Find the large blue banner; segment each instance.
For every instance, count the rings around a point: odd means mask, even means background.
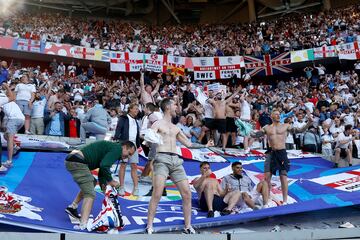
[[[73,181],[71,176],[64,167],[65,153],[22,152],[15,158],[13,167],[5,174],[0,176],[0,222],[50,231],[76,231],[64,209],[70,204],[78,191],[78,187]],[[315,157],[313,158],[300,158],[291,160],[291,170],[289,174],[289,200],[292,204],[277,207],[277,202],[281,200],[280,180],[274,176],[272,192],[273,196],[273,207],[256,211],[251,211],[225,216],[218,216],[214,218],[206,218],[206,213],[199,210],[197,200],[197,195],[192,186],[193,195],[192,222],[195,227],[205,227],[239,223],[272,216],[330,208],[335,208],[360,204],[360,168],[356,166],[346,168],[332,169],[332,164],[324,159]],[[182,204],[180,195],[173,183],[169,179],[166,184],[167,196],[162,198],[157,212],[154,226],[156,230],[172,230],[182,228],[183,224]],[[146,218],[150,197],[146,196],[135,197],[127,193],[126,197],[119,198],[126,226],[120,233],[143,232],[146,225]],[[246,173],[255,184],[263,178],[263,158],[242,158],[242,162]],[[230,162],[224,163],[212,163],[211,168],[218,178],[231,173]],[[191,161],[185,161],[184,165],[190,181],[199,175],[199,162]],[[98,191],[92,214],[95,216],[100,212],[103,195]],[[127,172],[126,185],[127,192],[132,190],[130,172]],[[140,194],[145,195],[150,189],[151,185],[141,185]],[[139,172],[146,162],[143,158],[139,165]],[[227,160],[234,161],[236,157],[232,157]]]

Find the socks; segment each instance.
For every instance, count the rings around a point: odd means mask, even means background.
[[[75,209],[79,208],[78,207],[78,204],[77,204],[73,202],[73,203],[68,206],[69,207]]]

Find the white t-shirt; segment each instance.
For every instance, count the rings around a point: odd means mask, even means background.
[[[84,94],[84,90],[80,88],[76,88],[73,90],[74,96],[74,101],[82,101],[82,94]]]
[[[241,115],[240,119],[243,120],[250,121],[251,119],[251,109],[249,103],[245,100],[241,102]]]
[[[336,140],[337,140],[336,148],[337,147],[346,149],[347,148],[348,148],[351,142],[351,141],[348,140],[352,139],[352,135],[347,136],[346,137],[344,133],[340,133]],[[346,141],[348,142],[344,144],[340,144],[340,141]]]
[[[127,115],[127,116],[129,120],[129,141],[130,141],[134,143],[136,143],[137,129],[137,127],[136,120],[129,115]]]
[[[111,118],[110,131],[115,131],[117,126],[118,121],[118,117],[116,116]]]
[[[19,100],[30,101],[32,94],[36,92],[35,86],[32,84],[25,84],[21,83],[17,85],[16,86],[15,90],[16,94],[16,100]]]
[[[43,118],[44,116],[44,112],[47,100],[48,99],[44,98],[41,100],[34,101],[32,110],[31,114],[31,118]]]
[[[3,110],[6,119],[16,119],[25,120],[25,117],[22,112],[18,105],[14,102],[10,102],[3,105]]]
[[[313,113],[315,107],[313,103],[311,102],[307,102],[303,105],[305,105],[306,109],[308,109],[310,113]]]
[[[1,96],[3,97],[0,97],[0,107],[9,102],[9,98],[5,96]]]
[[[332,149],[332,145],[331,143],[334,139],[332,135],[330,134],[324,134],[321,138],[322,142],[326,141],[330,143],[323,143],[322,145],[322,149]]]

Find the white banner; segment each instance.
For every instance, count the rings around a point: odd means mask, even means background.
[[[244,60],[242,56],[233,56],[229,57],[211,57],[191,58],[194,66],[194,80],[208,80],[225,79],[233,77],[235,75],[240,78],[241,76],[241,68],[245,66]]]
[[[149,54],[144,54],[145,66],[145,67],[147,71],[158,72],[166,72],[167,66],[167,55]]]
[[[360,59],[360,53],[359,49],[358,42],[352,42],[354,43],[349,43],[338,45],[336,47],[338,53],[339,59],[353,60]]]
[[[143,54],[139,53],[117,52],[111,52],[110,55],[110,70],[116,72],[139,72],[141,68],[145,67],[144,66],[143,63]]]

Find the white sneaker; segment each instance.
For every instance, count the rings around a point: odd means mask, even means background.
[[[7,160],[5,163],[2,164],[7,168],[9,168],[13,166],[13,165],[12,161]]]
[[[33,135],[34,134],[30,131],[25,131],[25,134],[29,135]]]
[[[196,234],[196,233],[195,229],[191,226],[188,228],[184,228],[183,232],[181,233],[186,234]]]
[[[151,234],[155,233],[154,232],[154,229],[150,227],[149,227],[145,229],[145,233],[150,235]]]
[[[4,173],[8,171],[8,167],[7,169],[3,164],[0,168],[0,173]]]
[[[146,177],[141,177],[140,176],[139,181],[143,183],[147,183],[152,184],[152,178],[149,176],[144,176]]]
[[[120,187],[118,192],[120,196],[125,196],[125,191],[124,187]]]
[[[341,225],[339,225],[339,228],[355,228],[355,226],[349,222],[347,222]]]

